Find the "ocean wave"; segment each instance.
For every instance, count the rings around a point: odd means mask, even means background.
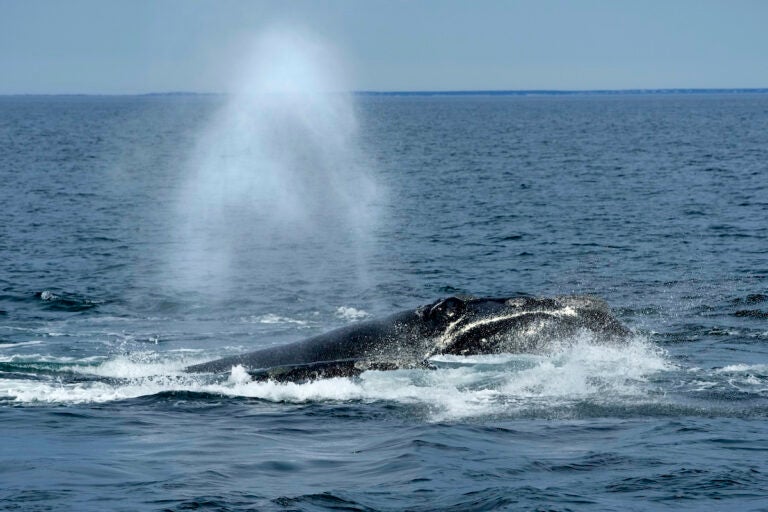
[[[338,401],[356,401],[364,403],[383,401],[423,406],[433,420],[448,420],[491,415],[518,414],[522,411],[550,406],[572,406],[582,401],[619,404],[651,398],[654,394],[647,378],[672,367],[663,351],[639,338],[622,347],[598,346],[585,338],[577,340],[550,354],[537,356],[508,354],[469,357],[443,356],[435,359],[436,370],[368,371],[355,378],[334,378],[302,383],[253,382],[242,368],[236,366],[226,378],[213,378],[209,375],[189,374],[183,371],[186,366],[207,360],[203,352],[162,352],[144,351],[118,356],[99,362],[68,361],[60,366],[59,371],[92,377],[96,379],[68,382],[65,378],[46,381],[0,380],[0,393],[19,403],[94,403],[134,398],[171,391],[195,392],[233,397],[256,398],[276,402],[300,403]]]
[[[24,346],[43,344],[45,342],[41,340],[32,340],[30,341],[14,343],[0,343],[0,348],[16,348]]]
[[[47,309],[57,311],[79,312],[88,310],[97,307],[101,302],[72,293],[60,292],[56,292],[49,290],[43,290],[34,295],[44,304]]]

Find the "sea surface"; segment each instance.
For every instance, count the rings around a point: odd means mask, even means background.
[[[0,97],[0,509],[29,511],[452,510],[768,510],[768,94],[493,95],[359,95],[347,100],[351,117],[328,117],[321,108],[287,118],[216,95]],[[573,294],[602,296],[635,335],[627,346],[598,346],[586,337],[569,340],[551,353],[437,358],[435,371],[403,370],[295,384],[186,374],[187,365],[302,338],[456,294],[488,296]]]

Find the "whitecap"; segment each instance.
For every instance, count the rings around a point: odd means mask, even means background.
[[[15,348],[25,346],[42,344],[45,342],[41,340],[33,340],[29,341],[16,343],[0,343],[0,348]]]
[[[246,323],[275,324],[286,324],[305,325],[309,322],[306,321],[278,315],[270,313],[240,318],[241,322]]]
[[[59,296],[48,290],[45,290],[40,293],[40,299],[43,301],[50,301],[55,300],[59,298]]]
[[[361,309],[357,309],[353,307],[341,306],[336,309],[336,316],[344,319],[350,321],[356,321],[370,316],[369,313]]]
[[[756,364],[752,365],[743,363],[739,364],[730,365],[720,368],[713,370],[717,373],[753,373],[768,374],[768,364]]]

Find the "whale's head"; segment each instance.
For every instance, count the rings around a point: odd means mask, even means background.
[[[611,313],[606,303],[599,298],[588,296],[565,296],[550,298],[540,298],[525,296],[502,298],[480,298],[453,296],[422,307],[417,310],[434,344],[434,354],[452,354],[461,355],[527,352],[540,350],[583,330],[600,340],[617,340],[626,338],[630,333]]]

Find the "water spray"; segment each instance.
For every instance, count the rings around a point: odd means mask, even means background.
[[[304,33],[275,29],[257,38],[243,59],[224,106],[201,136],[190,161],[190,175],[180,195],[177,209],[181,249],[172,257],[174,286],[188,291],[228,292],[232,286],[251,286],[256,293],[286,287],[296,290],[338,280],[338,276],[348,276],[348,282],[336,284],[355,287],[365,279],[366,246],[377,217],[373,204],[378,191],[370,170],[370,164],[360,146],[353,101],[345,82],[341,62],[329,46]]]

